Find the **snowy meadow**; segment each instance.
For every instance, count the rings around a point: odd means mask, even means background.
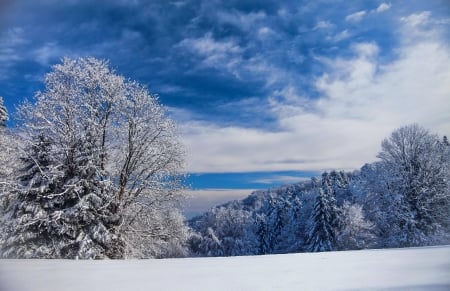
[[[154,290],[312,290],[450,290],[450,246],[432,247],[380,250],[372,250],[276,255],[237,257],[203,258],[190,258],[182,259],[101,261],[39,260],[4,260],[0,262],[0,291],[57,291],[61,290],[72,291],[81,290],[85,291]]]
[[[450,85],[450,16],[448,1],[396,0],[345,1],[247,0],[108,1],[0,0],[0,291],[229,290],[450,290]]]

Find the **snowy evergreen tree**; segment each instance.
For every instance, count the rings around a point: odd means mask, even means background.
[[[281,215],[283,218],[283,226],[280,233],[278,242],[276,246],[275,253],[297,252],[303,249],[304,242],[303,235],[305,231],[304,222],[306,219],[302,218],[303,203],[299,195],[294,191],[288,188],[284,197],[285,197],[283,205],[284,205],[284,209],[282,210]]]
[[[258,249],[258,254],[261,255],[270,253],[270,246],[269,237],[268,226],[266,220],[266,216],[263,214],[256,214],[255,225],[256,223],[256,233],[258,240],[259,244]]]
[[[15,176],[19,166],[19,156],[22,150],[22,141],[19,135],[14,134],[12,130],[6,127],[6,121],[8,118],[6,107],[4,107],[2,98],[0,96],[0,247],[5,238],[5,231],[4,229],[6,222],[3,221],[7,219],[3,215],[11,202],[12,197],[11,192],[15,187]]]
[[[23,158],[23,167],[17,188],[13,193],[16,197],[14,202],[8,210],[9,216],[7,222],[7,239],[3,246],[3,256],[11,258],[122,258],[123,244],[111,230],[119,221],[112,210],[114,204],[100,196],[101,191],[107,191],[108,187],[102,187],[101,182],[96,185],[84,179],[67,175],[68,170],[61,167],[53,158],[52,143],[43,136],[38,136],[35,144],[31,145],[28,156]],[[70,184],[65,184],[68,179]]]
[[[0,127],[6,127],[6,122],[8,119],[8,113],[6,108],[3,103],[3,99],[0,95]]]
[[[282,231],[285,225],[284,216],[285,212],[287,209],[285,208],[286,204],[282,197],[275,197],[270,200],[270,209],[266,219],[268,226],[269,230],[267,234],[268,236],[267,240],[270,253],[275,253],[282,239],[281,236]]]
[[[45,91],[37,93],[35,104],[27,103],[19,108],[23,120],[24,136],[28,137],[23,169],[18,181],[19,186],[13,194],[14,202],[8,209],[8,237],[2,247],[3,257],[108,258],[162,256],[169,253],[169,246],[178,248],[177,241],[186,240],[185,227],[175,206],[182,195],[182,176],[179,172],[183,162],[183,153],[175,133],[173,122],[165,117],[163,108],[158,104],[156,97],[149,94],[145,88],[114,73],[109,67],[108,62],[90,58],[81,58],[76,60],[64,59],[62,64],[56,65],[45,79]]]
[[[450,144],[446,135],[445,137],[444,135],[443,140],[443,144],[446,146],[450,146]]]
[[[312,223],[308,235],[307,250],[313,252],[330,251],[335,249],[336,237],[336,208],[335,201],[330,189],[329,187],[326,193],[321,187],[316,199],[316,203],[312,215]]]

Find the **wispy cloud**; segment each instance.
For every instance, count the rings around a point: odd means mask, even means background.
[[[375,12],[380,13],[386,11],[390,9],[392,5],[389,3],[381,3],[375,10]]]
[[[401,17],[401,21],[407,25],[413,27],[415,27],[429,23],[431,12],[427,11],[423,11],[423,12],[411,14],[411,15],[403,17]]]
[[[183,126],[185,131],[184,138],[191,151],[189,162],[191,169],[197,171],[228,171],[329,169],[337,167],[346,169],[357,168],[365,162],[373,161],[379,148],[380,141],[399,125],[417,122],[441,134],[450,133],[450,104],[448,100],[450,90],[448,86],[450,61],[449,46],[443,38],[437,38],[434,30],[426,30],[412,42],[403,43],[396,49],[399,56],[388,64],[380,56],[382,49],[376,42],[366,42],[354,43],[352,47],[352,56],[320,59],[328,67],[327,72],[316,79],[315,86],[322,96],[317,99],[301,98],[292,90],[279,91],[287,96],[279,102],[271,102],[271,111],[266,114],[276,114],[279,128],[276,132],[240,127],[219,127],[205,123],[190,123]],[[410,29],[405,23],[399,30],[405,36]],[[299,161],[291,163],[283,162],[289,160]]]
[[[351,37],[353,35],[349,32],[350,31],[346,29],[332,36],[328,36],[327,39],[330,41],[335,42],[339,42],[347,39]]]
[[[365,10],[361,10],[363,11],[359,11],[346,16],[346,18],[345,16],[346,21],[353,22],[358,22],[362,20],[367,13]]]
[[[7,79],[10,75],[9,71],[11,66],[13,66],[17,62],[23,60],[24,56],[20,54],[20,47],[24,47],[28,42],[24,35],[24,29],[16,26],[15,28],[9,29],[2,33],[0,33],[0,79]]]
[[[323,20],[318,22],[317,23],[314,27],[313,30],[322,29],[326,29],[330,28],[334,26],[330,21],[326,20],[326,21]]]
[[[239,12],[235,10],[230,12],[226,11],[218,11],[216,15],[219,23],[226,24],[230,24],[240,29],[245,30],[253,29],[256,25],[267,17],[265,13],[262,11],[246,13]]]
[[[56,42],[49,42],[42,45],[44,46],[39,47],[33,51],[34,59],[42,65],[44,66],[48,66],[52,63],[56,62],[57,61],[63,57],[69,55],[69,53],[67,50],[60,47],[58,45]]]
[[[215,40],[210,32],[199,38],[190,38],[184,39],[175,46],[176,48],[191,52],[200,58],[202,66],[210,67],[229,68],[230,71],[240,63],[240,55],[243,50],[236,42],[231,39],[227,40]]]

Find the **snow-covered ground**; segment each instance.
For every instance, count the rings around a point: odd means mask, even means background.
[[[0,291],[50,291],[75,290],[79,291],[150,290],[450,290],[450,245],[438,247],[317,253],[219,258],[198,258],[155,260],[91,261],[41,260],[0,260]]]

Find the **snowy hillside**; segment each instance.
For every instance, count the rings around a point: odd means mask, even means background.
[[[81,290],[85,291],[144,290],[356,290],[450,290],[450,246],[435,247],[400,249],[313,253],[243,257],[171,259],[158,260],[76,261],[48,260],[0,260],[0,291],[40,291]]]

